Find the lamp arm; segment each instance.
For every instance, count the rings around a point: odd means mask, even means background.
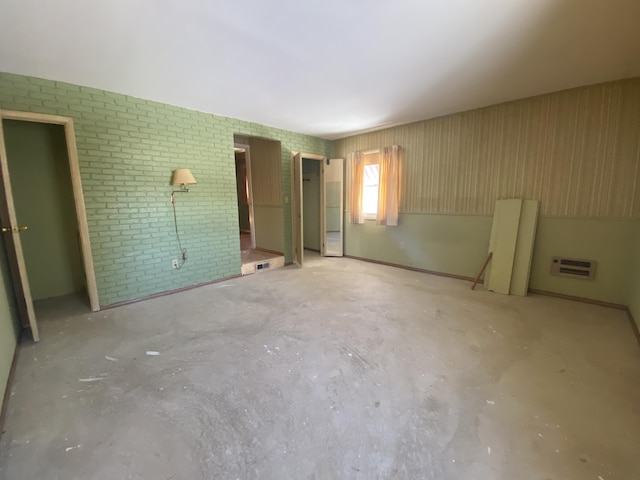
[[[181,190],[173,190],[171,194],[171,203],[175,203],[175,193],[189,193],[190,190],[183,185]]]

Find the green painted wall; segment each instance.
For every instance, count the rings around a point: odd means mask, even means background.
[[[1,409],[13,358],[16,347],[19,327],[13,292],[10,286],[11,280],[3,237],[0,235],[0,409]]]
[[[36,300],[82,291],[84,287],[84,276],[78,239],[77,223],[64,130],[64,126],[18,121],[3,121],[13,194],[18,224],[29,226],[28,230],[21,234],[21,238],[32,297]]]
[[[636,221],[539,217],[531,271],[530,288],[622,304],[628,304],[629,264],[628,253],[638,248],[634,240],[638,228]],[[400,224],[396,227],[377,226],[374,221],[366,221],[364,225],[352,225],[345,217],[345,254],[473,278],[476,276],[488,252],[492,221],[492,216],[470,215],[423,214],[400,214]],[[599,261],[594,281],[559,277],[550,275],[550,262],[553,255],[562,255]]]
[[[401,213],[398,227],[377,226],[374,220],[368,220],[362,225],[350,224],[345,216],[345,229],[344,242],[345,254],[429,270],[464,276],[475,276],[487,253],[492,220],[491,216],[464,215],[409,214]]]
[[[292,261],[290,188],[292,150],[324,155],[330,155],[331,145],[329,141],[253,123],[217,116],[105,91],[71,84],[0,72],[0,108],[54,114],[72,117],[74,121],[100,305],[105,305],[240,274],[239,230],[234,157],[234,133],[281,141],[281,177],[284,201],[272,226],[288,261]],[[183,244],[190,258],[181,270],[172,269],[171,262],[179,253],[174,231],[171,205],[169,201],[171,171],[181,167],[190,168],[198,182],[189,193],[180,196],[176,205]]]
[[[637,221],[630,220],[598,219],[557,217],[541,217],[538,224],[531,271],[530,288],[560,293],[624,305],[628,303],[627,295],[630,278],[629,255],[634,249],[634,240]],[[553,276],[549,274],[551,257],[555,255],[594,260],[598,261],[595,277],[593,281]]]

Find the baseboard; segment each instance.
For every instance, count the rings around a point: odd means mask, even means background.
[[[528,292],[531,293],[548,296],[585,303],[606,307],[618,309],[623,310],[628,310],[627,306],[620,304],[607,302],[581,297],[564,294],[541,290],[528,288]]]
[[[361,257],[354,256],[350,255],[344,255],[344,257],[361,261],[399,268],[412,271],[429,274],[437,276],[473,282],[475,278],[460,275],[452,274],[430,270],[409,266],[387,262],[378,260]],[[483,278],[477,283],[484,283]]]
[[[4,393],[2,407],[0,411],[0,439],[4,431],[4,426],[7,413],[9,399],[12,385],[14,380],[18,356],[20,348],[22,337],[22,330],[18,335],[16,346],[14,353],[5,391]]]
[[[620,304],[608,302],[563,294],[535,289],[528,289],[528,292],[536,294],[554,297],[562,299],[600,306],[617,309],[625,311],[630,322],[632,330],[639,346],[640,346],[640,332],[633,316],[628,306]]]
[[[243,277],[241,275],[234,275],[206,282],[204,282],[180,288],[157,293],[139,298],[110,304],[101,306],[101,310],[111,309],[144,301],[178,293],[201,287]]]
[[[540,295],[555,297],[567,300],[575,301],[611,308],[622,310],[626,311],[631,322],[634,332],[640,343],[640,332],[636,323],[629,309],[626,305],[602,301],[581,297],[541,290],[528,288],[528,292]],[[344,255],[344,257],[367,262],[398,268],[444,277],[473,282],[474,278],[459,275],[440,272],[409,266],[398,264],[372,259],[348,255]],[[484,283],[483,279],[480,279],[478,283]]]

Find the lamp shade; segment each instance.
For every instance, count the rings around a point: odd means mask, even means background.
[[[174,171],[171,184],[174,185],[191,185],[197,183],[192,173],[191,173],[190,169],[186,168],[179,168]]]

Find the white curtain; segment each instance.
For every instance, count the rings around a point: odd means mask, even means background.
[[[347,183],[349,190],[348,200],[349,218],[349,223],[360,224],[364,224],[364,214],[362,206],[363,192],[364,164],[364,156],[363,152],[355,152],[347,155]]]
[[[400,194],[401,171],[402,165],[401,154],[401,150],[399,146],[395,145],[389,147],[385,147],[381,149],[379,172],[378,203],[376,221],[377,225],[397,226]]]

